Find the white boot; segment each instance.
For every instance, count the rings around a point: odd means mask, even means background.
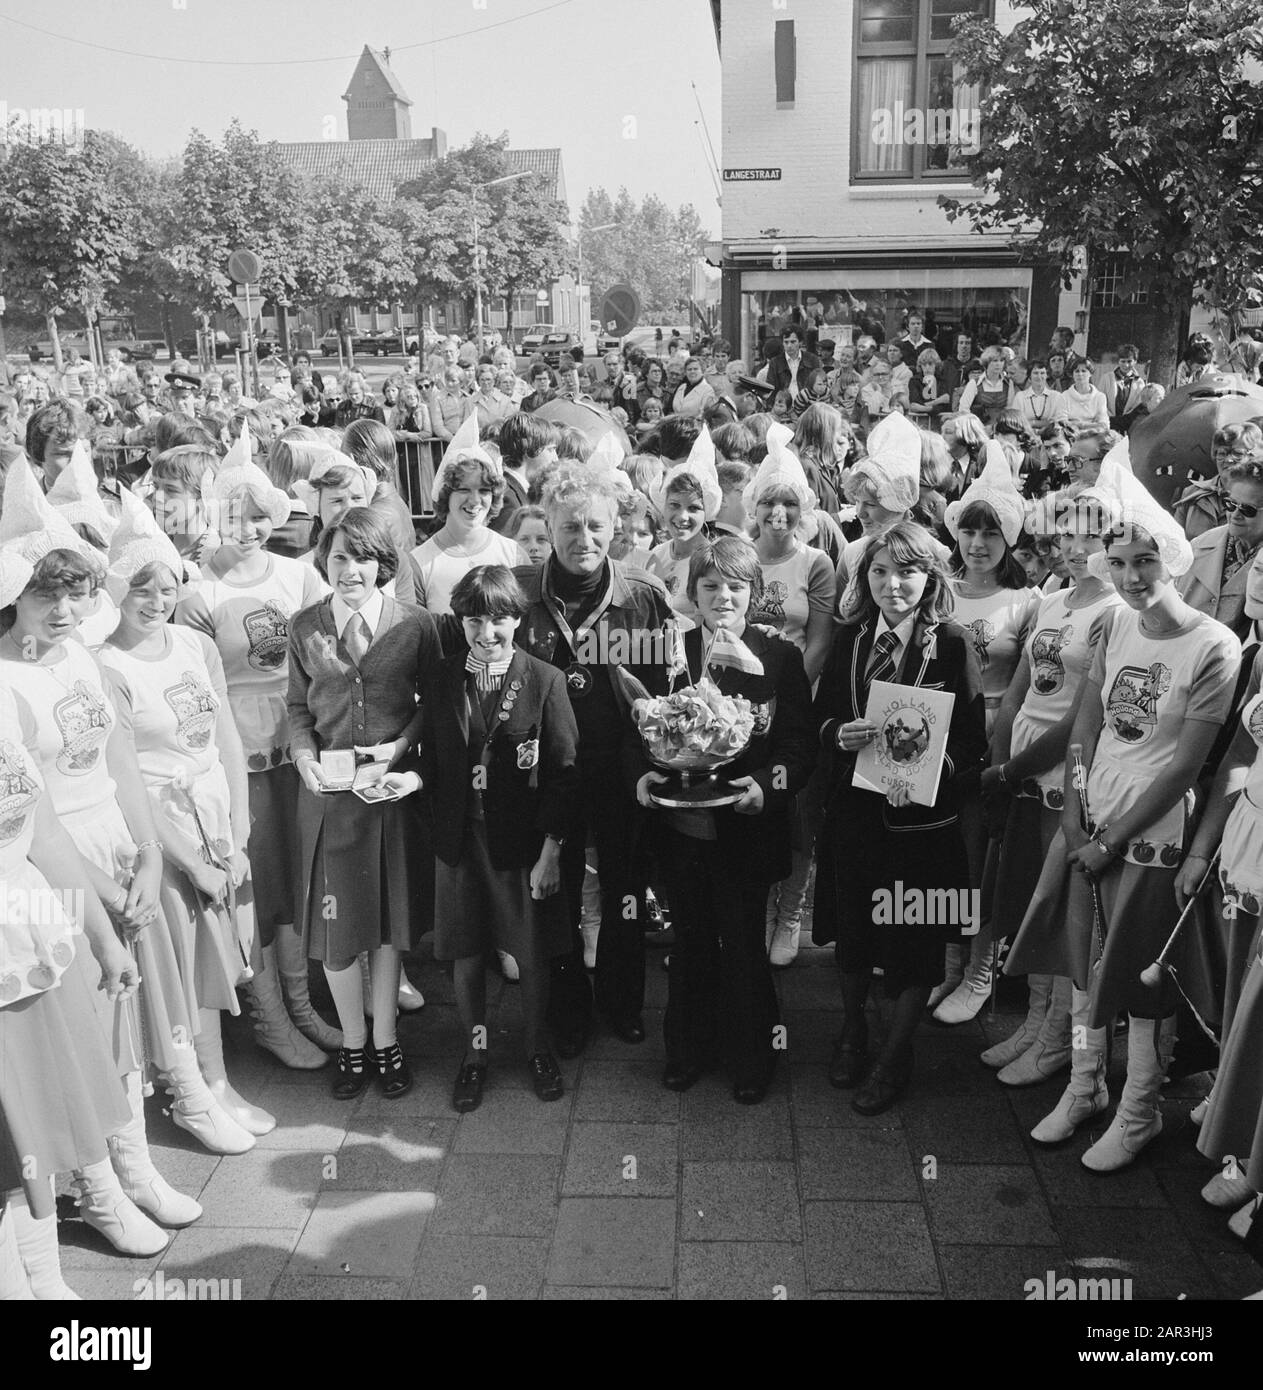
[[[1028,1009],[1026,1017],[1017,1031],[1004,1040],[983,1051],[979,1057],[983,1065],[999,1070],[1007,1066],[1033,1045],[1042,1027],[1052,993],[1053,976],[1032,973],[1028,978]]]
[[[1072,1060],[1071,1033],[1072,982],[1067,977],[1055,977],[1049,1006],[1039,1033],[1034,1043],[998,1074],[998,1080],[1005,1085],[1022,1086],[1039,1084],[1070,1064]]]
[[[780,884],[776,926],[769,948],[769,963],[777,969],[792,965],[798,953],[802,914],[812,874],[814,859],[810,853],[795,852],[792,857],[791,875]]]
[[[1246,1180],[1244,1170],[1234,1158],[1224,1171],[1213,1176],[1201,1191],[1202,1200],[1217,1208],[1234,1211],[1258,1195]]]
[[[520,973],[518,965],[514,957],[506,951],[497,949],[497,954],[501,971],[505,980],[511,982],[517,982],[520,978]]]
[[[1106,1056],[1107,1030],[1103,1028],[1092,1029],[1086,1025],[1090,1015],[1090,995],[1072,987],[1071,1000],[1071,1079],[1056,1106],[1031,1132],[1034,1141],[1045,1144],[1059,1144],[1071,1138],[1079,1126],[1108,1109],[1109,1097],[1106,1082]]]
[[[127,1073],[126,1082],[131,1119],[126,1126],[108,1139],[110,1159],[123,1192],[142,1211],[162,1226],[179,1228],[189,1225],[202,1215],[202,1208],[196,1200],[173,1189],[158,1172],[153,1164],[147,1144],[141,1072]]]
[[[222,1108],[211,1092],[202,1076],[194,1048],[177,1049],[177,1064],[167,1073],[166,1080],[172,1100],[171,1115],[176,1126],[191,1134],[210,1152],[223,1155],[241,1154],[255,1147],[255,1138]]]
[[[584,966],[588,969],[594,969],[602,915],[601,892],[596,853],[594,847],[587,850],[584,880],[581,897],[581,911],[580,928],[583,945]]]
[[[1259,1210],[1263,1207],[1263,1198],[1257,1196],[1244,1205],[1229,1219],[1228,1226],[1229,1231],[1244,1242],[1250,1234],[1254,1220],[1259,1219]]]
[[[415,1012],[424,1007],[425,1001],[421,992],[412,985],[401,965],[400,980],[397,999],[398,1011],[405,1013]]]
[[[9,1218],[6,1224],[11,1226],[31,1298],[42,1301],[79,1301],[80,1297],[64,1283],[60,1266],[57,1233],[57,1219],[55,1215],[37,1220],[30,1211],[24,1192],[18,1188],[6,1193]]]
[[[369,952],[363,952],[357,957],[361,976],[362,1005],[365,1018],[371,1020],[373,1015],[372,985]]]
[[[290,1017],[281,993],[279,968],[274,947],[264,947],[261,952],[264,966],[245,987],[256,1041],[290,1068],[312,1070],[325,1066],[328,1059],[325,1053],[296,1028]]]
[[[957,942],[946,946],[945,961],[945,980],[931,992],[926,1006],[931,1010],[955,991],[963,977],[965,954],[965,947]]]
[[[195,1040],[195,1048],[198,1064],[211,1094],[226,1113],[251,1135],[259,1136],[269,1133],[276,1127],[276,1119],[264,1110],[249,1103],[233,1088],[227,1077],[223,1056],[220,1011],[212,1009],[199,1009],[200,1028]]]
[[[7,1206],[0,1208],[0,1301],[32,1301],[34,1297],[21,1258],[14,1229],[14,1221]]]
[[[152,1256],[164,1250],[170,1242],[170,1235],[155,1223],[125,1194],[109,1159],[76,1171],[73,1175],[79,1212],[85,1223],[100,1233],[119,1253],[134,1256]]]
[[[938,1022],[947,1025],[955,1025],[974,1019],[990,997],[993,977],[994,933],[990,925],[984,925],[973,939],[969,949],[969,956],[959,984],[934,1010],[933,1017]]]
[[[285,1008],[297,1032],[327,1053],[335,1052],[343,1045],[341,1032],[327,1024],[315,1010],[309,995],[308,961],[304,950],[302,938],[291,925],[281,924],[277,929],[273,949],[264,951],[265,967],[271,969],[274,961],[278,967]]]
[[[1094,1172],[1108,1173],[1130,1165],[1136,1157],[1162,1131],[1163,1123],[1158,1102],[1162,1083],[1171,1058],[1176,1030],[1175,1016],[1158,1021],[1131,1016],[1129,1020],[1127,1079],[1113,1123],[1102,1137],[1082,1157],[1082,1164]]]

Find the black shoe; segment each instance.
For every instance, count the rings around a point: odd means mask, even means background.
[[[461,1068],[453,1089],[452,1100],[453,1106],[458,1112],[467,1113],[477,1109],[481,1102],[487,1071],[487,1065],[478,1063],[464,1063]]]
[[[852,1101],[852,1109],[863,1115],[873,1116],[884,1112],[894,1105],[908,1085],[912,1070],[912,1059],[910,1053],[905,1062],[892,1064],[882,1060],[875,1063],[863,1086]]]
[[[613,1015],[605,1015],[605,1021],[610,1031],[620,1040],[629,1044],[638,1044],[645,1041],[646,1034],[642,1019],[638,1016],[626,1017],[620,1017]]]
[[[379,1088],[383,1097],[390,1099],[400,1098],[412,1089],[413,1079],[408,1065],[399,1045],[395,1043],[381,1050],[374,1050],[373,1059],[379,1079]]]
[[[732,1093],[734,1100],[743,1105],[752,1105],[760,1103],[765,1097],[773,1078],[775,1070],[774,1065],[768,1067],[762,1075],[754,1078],[738,1079],[734,1084]]]
[[[334,1098],[344,1100],[354,1099],[363,1093],[369,1083],[371,1071],[365,1048],[349,1049],[342,1046],[336,1056],[336,1074],[332,1092]]]
[[[528,1065],[536,1095],[542,1101],[556,1101],[564,1096],[564,1083],[555,1058],[549,1052],[540,1052],[530,1058]]]
[[[838,1040],[834,1048],[828,1072],[828,1078],[831,1085],[839,1089],[853,1089],[865,1078],[869,1063],[867,1027],[865,1027],[857,1041],[849,1040],[845,1032]]]
[[[703,1074],[703,1068],[697,1064],[667,1061],[662,1078],[662,1083],[665,1088],[678,1092],[686,1091],[696,1084]]]

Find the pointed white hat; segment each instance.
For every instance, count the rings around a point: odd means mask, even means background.
[[[722,506],[723,496],[716,469],[716,453],[709,429],[703,425],[685,461],[672,466],[650,491],[650,499],[661,517],[665,517],[666,498],[675,479],[684,476],[691,476],[701,484],[705,520],[713,520]]]
[[[432,485],[432,496],[437,497],[449,469],[459,462],[472,460],[488,464],[497,475],[502,474],[502,466],[487,450],[480,441],[477,411],[475,409],[458,427],[444,452]]]
[[[49,504],[29,463],[23,457],[10,465],[4,481],[3,505],[0,509],[0,546],[16,551],[33,565],[54,550],[69,550],[96,562],[103,572],[105,566],[100,554],[77,534],[69,521]]]
[[[133,493],[124,489],[121,495],[123,515],[111,541],[108,569],[105,580],[107,592],[116,605],[120,606],[135,575],[150,564],[161,563],[171,570],[179,587],[184,580],[185,566],[173,543],[162,531],[153,515]]]
[[[913,507],[920,497],[921,434],[902,414],[895,412],[882,419],[870,432],[867,442],[867,457],[857,465],[852,476],[868,480],[880,505],[888,511],[903,512]]]
[[[0,550],[0,609],[6,608],[15,602],[30,582],[34,572],[32,564],[15,550],[4,548]]]
[[[778,423],[770,426],[766,439],[767,453],[751,481],[743,491],[743,501],[748,515],[754,516],[758,498],[774,488],[789,490],[798,497],[800,509],[805,515],[814,512],[819,504],[799,459],[791,450],[792,431]]]
[[[1121,542],[1125,544],[1132,529],[1142,530],[1154,539],[1162,562],[1173,578],[1179,578],[1192,567],[1194,552],[1182,528],[1172,515],[1166,511],[1130,471],[1114,461],[1107,460],[1102,463],[1100,477],[1094,487],[1084,492],[1099,492],[1117,500],[1122,515],[1112,533]],[[1103,555],[1093,555],[1091,563],[1100,560],[1100,566],[1094,566],[1094,572],[1103,575],[1107,572]]]
[[[74,447],[70,462],[59,475],[48,492],[47,499],[71,525],[85,523],[93,528],[107,545],[119,522],[107,511],[98,489],[98,482],[91,458],[90,448],[86,441],[78,440]]]
[[[984,469],[970,484],[961,498],[949,504],[944,513],[944,523],[954,539],[958,537],[960,516],[974,503],[984,503],[995,513],[1007,546],[1012,547],[1020,535],[1025,518],[1025,505],[1014,483],[1010,465],[1002,447],[993,439],[986,442]]]

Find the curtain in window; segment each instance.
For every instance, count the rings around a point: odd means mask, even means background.
[[[913,105],[913,83],[914,61],[909,58],[863,59],[858,66],[857,139],[859,174],[911,172],[912,147],[903,143],[903,112]]]

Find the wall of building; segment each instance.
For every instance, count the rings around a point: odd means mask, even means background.
[[[896,187],[855,186],[850,183],[851,107],[854,37],[854,0],[788,0],[784,7],[761,0],[724,0],[722,14],[723,112],[723,169],[781,169],[778,182],[737,182],[725,179],[723,191],[723,238],[727,242],[757,241],[780,235],[789,247],[802,243],[858,243],[892,238],[909,245],[978,240],[964,222],[950,223],[936,204],[938,194],[967,191],[970,185],[938,182]],[[776,20],[794,21],[797,74],[793,107],[778,109],[774,65],[774,33]],[[1017,22],[1015,7],[1006,0],[996,0],[996,22],[1007,31]]]

